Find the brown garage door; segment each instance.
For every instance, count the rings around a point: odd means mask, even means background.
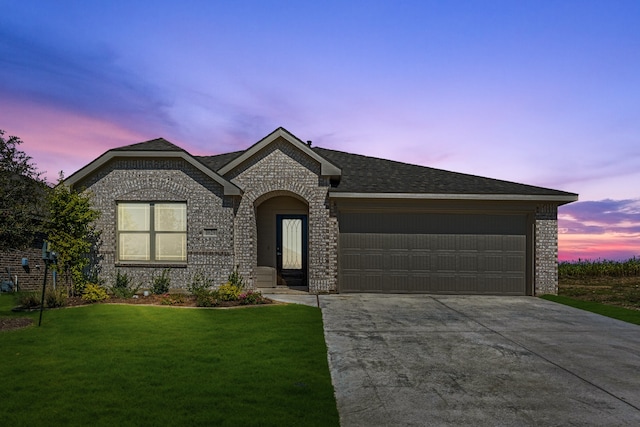
[[[341,292],[376,292],[391,293],[410,292],[419,293],[526,295],[526,236],[527,220],[525,215],[435,214],[342,213],[339,218],[340,229],[339,246],[339,288]]]

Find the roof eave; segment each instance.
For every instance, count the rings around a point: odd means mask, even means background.
[[[224,195],[234,196],[243,194],[241,189],[204,165],[186,152],[182,151],[119,151],[116,150],[107,152],[86,166],[76,172],[63,181],[66,186],[72,187],[99,169],[111,160],[118,158],[159,158],[163,159],[174,158],[179,158],[184,160],[221,185],[224,190]]]
[[[330,192],[329,197],[333,199],[400,199],[423,200],[460,200],[505,201],[518,201],[541,202],[556,203],[560,205],[576,201],[578,200],[578,194],[554,195],[531,195],[509,194],[450,194],[428,193],[380,193],[336,192]]]

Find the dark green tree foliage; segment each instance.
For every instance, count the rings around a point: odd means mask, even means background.
[[[58,254],[58,260],[57,269],[64,274],[67,281],[71,279],[74,293],[80,293],[92,274],[87,270],[99,241],[99,235],[96,230],[94,222],[99,216],[99,212],[92,208],[90,193],[75,191],[64,185],[62,173],[58,184],[49,194],[49,217],[45,227],[46,234],[52,250]]]
[[[15,249],[23,249],[31,245],[36,234],[41,231],[42,220],[46,212],[46,193],[48,188],[30,157],[18,148],[22,141],[17,136],[4,137],[5,132],[0,129],[0,250]]]

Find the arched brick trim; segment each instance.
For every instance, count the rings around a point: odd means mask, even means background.
[[[304,187],[296,183],[290,182],[279,182],[274,182],[261,184],[245,192],[239,206],[235,221],[236,243],[235,249],[236,259],[236,264],[241,274],[247,279],[249,284],[253,287],[254,269],[257,264],[257,238],[256,209],[259,204],[273,197],[283,195],[295,197],[310,206],[310,201],[305,195]]]
[[[330,270],[335,267],[335,261],[330,263],[329,243],[334,240],[330,233],[335,231],[329,224],[329,211],[325,203],[327,189],[322,187],[310,188],[297,182],[281,180],[275,180],[269,183],[263,183],[245,192],[236,215],[235,228],[236,237],[235,242],[236,263],[240,272],[247,280],[250,286],[254,287],[254,269],[257,264],[257,241],[256,208],[265,201],[275,196],[286,196],[293,197],[302,201],[308,206],[309,242],[309,292],[317,292],[335,290],[335,274]]]
[[[254,202],[254,208],[256,208],[266,201],[274,197],[285,196],[294,198],[303,202],[308,206],[309,201],[299,194],[284,190],[276,190],[271,192],[266,193],[256,198]]]
[[[309,292],[336,290],[337,271],[334,271],[337,264],[331,257],[337,257],[332,240],[335,229],[332,225],[328,206],[326,201],[329,188],[329,178],[320,176],[320,165],[293,145],[285,141],[279,140],[257,153],[237,168],[224,176],[243,189],[244,193],[237,210],[234,225],[235,237],[234,241],[235,263],[250,285],[253,286],[254,269],[257,264],[257,243],[256,206],[269,198],[280,194],[296,197],[308,204],[309,245]]]

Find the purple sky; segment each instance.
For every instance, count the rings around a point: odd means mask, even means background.
[[[640,1],[492,1],[184,1],[0,1],[0,128],[26,141],[22,148],[53,181],[61,169],[68,176],[108,149],[162,136],[197,155],[221,153],[246,148],[281,125],[313,145],[580,193],[580,201],[560,208],[560,259],[601,258],[624,259],[640,255]]]

